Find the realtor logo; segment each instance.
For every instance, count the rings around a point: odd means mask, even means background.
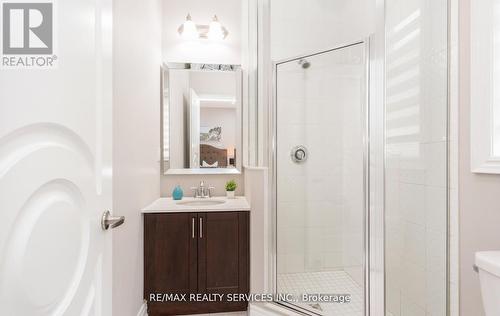
[[[3,3],[3,54],[53,54],[53,3]]]
[[[54,53],[54,5],[52,1],[34,0],[39,2],[24,2],[4,0],[2,3],[2,11],[1,15],[2,19],[2,66],[9,68],[41,68],[52,67],[57,57]]]

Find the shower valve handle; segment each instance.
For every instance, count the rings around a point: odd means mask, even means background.
[[[298,163],[302,163],[306,161],[308,157],[308,152],[305,146],[300,145],[293,148],[292,147],[291,154],[291,158],[293,162]]]
[[[295,155],[296,159],[301,160],[305,157],[305,153],[304,150],[300,149],[301,150],[297,150],[295,153]]]

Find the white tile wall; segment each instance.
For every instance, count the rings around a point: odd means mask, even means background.
[[[388,315],[401,316],[413,315],[446,316],[446,285],[447,181],[447,28],[447,1],[424,0],[386,1],[387,37],[386,94],[387,153],[386,168],[386,298]]]
[[[293,273],[343,269],[359,284],[363,283],[362,267],[364,250],[363,243],[364,216],[362,119],[361,114],[363,98],[362,91],[364,68],[363,60],[364,48],[359,46],[308,58],[312,66],[305,71],[294,61],[279,66],[278,79],[278,154],[278,190],[277,235],[278,273]],[[309,160],[303,164],[294,164],[290,158],[290,149],[297,145],[305,145],[309,151]]]
[[[449,282],[450,288],[450,315],[455,316],[459,315],[459,289],[458,285],[459,251],[459,244],[458,240],[459,228],[458,215],[459,211],[458,198],[458,146],[458,134],[459,130],[458,125],[458,108],[459,104],[458,99],[458,28],[458,0],[449,1],[450,49],[450,67],[449,98],[450,109],[449,110],[449,174],[449,208],[450,212],[449,221],[449,246],[450,278]]]
[[[440,271],[445,255],[442,250],[445,215],[445,188],[446,112],[446,72],[447,0],[386,0],[387,50],[387,132],[388,136],[386,182],[386,214],[387,314],[395,316],[406,315],[443,315],[440,295],[443,291]],[[333,47],[337,44],[359,39],[373,32],[373,14],[375,1],[316,1],[312,2],[281,0],[273,0],[271,8],[271,56],[275,60],[296,55],[316,49]],[[291,126],[286,132],[297,141],[308,138],[300,134],[300,126],[307,124],[311,132],[321,124],[321,119],[339,115],[336,111],[325,115],[307,116],[322,108],[318,107],[305,111],[293,111],[304,101],[300,72],[290,73],[289,88],[281,98],[291,110],[279,114]],[[290,199],[288,206],[300,203],[304,198],[304,176],[309,170],[290,167],[282,162],[287,160],[288,152],[281,152],[280,166],[288,171],[278,186],[290,185],[289,190],[281,193]],[[457,195],[456,187],[451,189],[451,251],[452,313],[457,310],[457,258],[458,246],[456,206],[453,197]],[[425,277],[413,280],[417,285],[405,288],[405,292],[420,292],[423,287],[426,295],[421,295],[418,302],[413,298],[403,295],[403,276],[424,271]],[[278,261],[279,269],[286,272],[286,265],[296,268],[289,271],[300,271],[306,267],[303,257],[295,255],[284,256]],[[326,164],[325,160],[314,161],[321,166],[316,172],[328,173],[333,178],[341,177],[344,164],[339,162],[333,166]],[[293,225],[306,219],[300,208],[286,212],[286,216]],[[319,96],[328,85],[326,79],[310,87]],[[333,206],[342,207],[343,200],[333,194],[328,194]],[[341,188],[343,183],[330,181],[331,192]],[[413,250],[408,250],[406,245],[417,244],[419,240],[424,244]],[[316,21],[313,23],[297,23],[296,16],[300,16],[302,21]],[[436,294],[436,301],[427,297],[429,292]],[[318,105],[331,100],[314,99]],[[343,252],[330,256],[334,258],[344,257]],[[451,174],[451,182],[456,183],[456,174]],[[325,27],[325,22],[335,31],[329,32]],[[302,238],[307,233],[303,232],[295,238]],[[457,144],[452,134],[451,144]],[[435,262],[437,275],[432,272]],[[322,110],[336,110],[325,106]],[[339,152],[330,152],[331,158]],[[278,227],[279,235],[284,228]],[[289,209],[282,203],[282,209]],[[284,250],[282,243],[278,248]],[[318,189],[318,195],[324,192]],[[337,241],[345,239],[343,235]]]

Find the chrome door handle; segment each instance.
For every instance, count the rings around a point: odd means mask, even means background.
[[[121,225],[125,222],[125,217],[123,216],[111,216],[110,210],[106,210],[103,214],[101,218],[101,226],[103,230],[107,230],[110,228],[115,228]]]

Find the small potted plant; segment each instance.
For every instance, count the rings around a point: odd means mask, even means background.
[[[231,180],[227,182],[225,186],[226,190],[227,198],[230,199],[234,199],[235,197],[235,191],[237,187],[237,182],[236,184],[235,180]]]

